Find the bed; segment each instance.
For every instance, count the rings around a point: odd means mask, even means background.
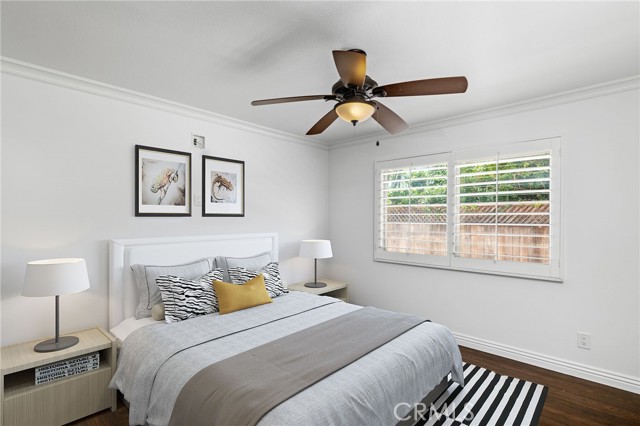
[[[253,259],[267,253],[272,261],[278,261],[278,237],[275,233],[115,240],[109,241],[109,327],[116,337],[121,348],[117,371],[111,386],[117,387],[129,403],[130,424],[168,425],[181,391],[196,374],[210,365],[216,364],[304,330],[358,311],[364,308],[331,298],[299,292],[290,292],[274,298],[271,303],[222,315],[215,313],[169,324],[149,318],[135,319],[140,297],[132,269],[132,265],[175,265],[199,259],[213,259],[213,266],[225,259]],[[454,338],[446,327],[430,322],[423,322],[289,398],[266,413],[259,421],[260,426],[295,424],[320,425],[343,425],[361,424],[373,425],[414,424],[419,412],[444,391],[448,376],[463,385],[461,357]]]

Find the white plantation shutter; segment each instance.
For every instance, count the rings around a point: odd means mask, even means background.
[[[462,162],[455,165],[455,229],[454,256],[464,258],[473,258],[549,264],[550,172],[550,151],[511,158],[498,158],[476,162]]]
[[[377,164],[376,183],[378,195],[376,209],[376,258],[380,260],[401,261],[411,263],[444,265],[448,264],[448,154],[418,157],[396,161],[381,162]]]
[[[376,246],[374,258],[378,260],[553,280],[560,280],[560,160],[559,137],[502,146],[380,162],[376,163]]]

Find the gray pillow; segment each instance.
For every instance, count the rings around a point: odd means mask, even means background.
[[[131,266],[138,291],[139,299],[139,303],[136,308],[135,315],[136,319],[151,317],[151,310],[153,306],[162,302],[162,298],[156,280],[160,275],[170,275],[183,277],[188,279],[192,279],[200,277],[210,271],[213,265],[213,258],[205,258],[187,264],[162,266],[158,265],[147,265],[137,264]]]
[[[223,256],[216,257],[216,263],[217,267],[222,268],[224,273],[223,281],[228,283],[232,282],[228,271],[233,268],[242,268],[255,271],[262,269],[263,267],[272,262],[272,257],[271,252],[265,252],[249,257],[237,258],[239,257],[221,257]]]

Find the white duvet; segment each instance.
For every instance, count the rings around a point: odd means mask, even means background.
[[[298,291],[274,299],[273,303],[221,316],[213,314],[171,324],[160,323],[147,326],[133,332],[124,342],[111,386],[119,389],[130,403],[130,424],[167,425],[173,406],[182,387],[196,372],[213,363],[270,341],[360,308],[328,297],[320,297]],[[461,384],[463,379],[461,358],[455,339],[447,328],[427,321],[296,395],[267,413],[259,422],[259,426],[306,425],[394,425],[403,416],[451,371],[453,380]]]

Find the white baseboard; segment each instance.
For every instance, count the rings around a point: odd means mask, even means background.
[[[634,393],[640,394],[640,378],[614,372],[542,354],[506,345],[458,333],[453,333],[460,345],[529,364],[576,377],[610,386]]]

